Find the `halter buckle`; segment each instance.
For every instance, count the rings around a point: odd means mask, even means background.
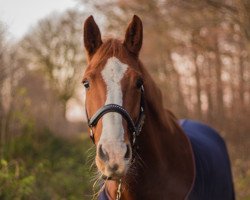
[[[138,125],[137,136],[139,135],[141,131],[144,124],[145,119],[145,115],[144,114],[141,118],[141,119]]]
[[[144,86],[142,84],[141,89],[141,91],[144,92]]]
[[[133,132],[133,141],[132,142],[134,146],[136,139],[136,132]]]

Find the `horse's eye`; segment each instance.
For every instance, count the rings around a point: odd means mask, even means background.
[[[139,90],[143,84],[143,79],[142,78],[138,78],[136,82],[136,86]]]
[[[84,86],[87,90],[90,86],[89,81],[88,80],[84,80],[83,83]]]

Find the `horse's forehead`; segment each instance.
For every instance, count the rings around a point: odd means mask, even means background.
[[[122,62],[117,58],[116,57],[112,57],[110,58],[109,58],[104,66],[104,67],[101,72],[103,78],[105,82],[105,83],[110,84],[114,83],[118,84],[123,78],[128,68],[128,65]]]

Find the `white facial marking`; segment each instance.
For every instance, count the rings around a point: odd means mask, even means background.
[[[111,112],[104,115],[102,120],[102,124],[103,124],[101,137],[99,142],[104,145],[105,150],[108,151],[110,158],[113,158],[115,161],[123,157],[126,151],[126,146],[124,142],[124,130],[122,124],[122,117],[120,114]],[[124,75],[128,68],[128,65],[123,63],[114,57],[110,57],[107,62],[106,65],[101,73],[107,89],[107,95],[105,105],[110,104],[117,104],[122,106],[123,102],[123,97],[121,85],[121,81]],[[114,149],[116,150],[114,153]],[[109,161],[112,162],[112,160]]]

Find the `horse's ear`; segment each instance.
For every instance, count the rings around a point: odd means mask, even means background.
[[[141,48],[143,39],[143,28],[141,19],[138,16],[134,15],[132,20],[128,26],[127,30],[126,31],[125,39],[123,43],[126,48],[132,53],[137,56],[139,55],[139,52]]]
[[[88,56],[89,61],[91,58],[99,47],[100,47],[102,43],[101,34],[99,29],[92,15],[85,20],[85,21],[83,29],[84,29],[84,45],[86,49]]]

